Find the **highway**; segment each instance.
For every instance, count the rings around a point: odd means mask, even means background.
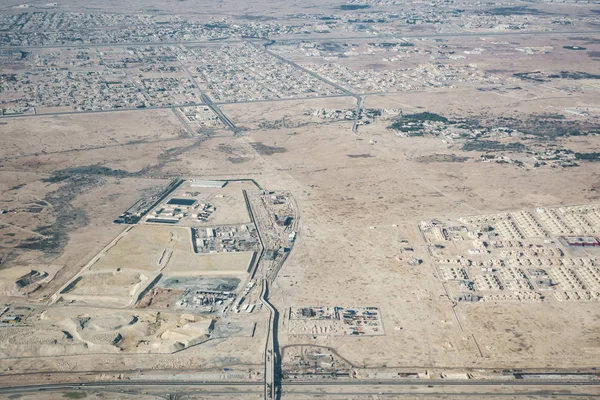
[[[543,31],[539,32],[533,31],[520,31],[498,32],[463,32],[435,33],[400,33],[387,35],[371,36],[358,36],[338,37],[316,36],[308,36],[295,38],[279,39],[271,39],[276,43],[295,42],[303,40],[324,40],[328,41],[361,40],[391,39],[406,38],[420,38],[443,37],[478,37],[501,36],[525,35],[530,37],[539,36],[570,35],[576,34],[587,35],[598,35],[599,31],[587,30],[573,30],[571,31]]]
[[[231,381],[174,381],[170,380],[158,381],[141,381],[119,380],[113,381],[103,381],[84,383],[61,383],[51,384],[29,385],[6,387],[0,388],[0,395],[19,393],[46,391],[55,391],[79,389],[93,390],[97,389],[122,388],[134,388],[138,387],[142,388],[157,387],[215,387],[244,387],[261,386],[258,382]]]
[[[585,399],[596,398],[600,398],[600,394],[580,393],[566,393],[556,392],[548,390],[544,391],[526,392],[508,392],[504,391],[500,393],[496,392],[467,392],[455,393],[428,391],[417,392],[413,391],[381,391],[377,392],[365,390],[361,391],[328,392],[318,391],[284,391],[282,395],[291,397],[300,395],[307,396],[315,396],[315,398],[338,398],[344,399],[353,396],[364,396],[369,399],[386,398],[390,397],[397,398],[400,396],[410,399],[421,398],[430,398],[433,396],[439,396],[445,398],[456,397],[460,399],[469,398],[479,399],[498,398],[504,400],[508,397],[513,398],[524,398],[528,399],[537,398],[541,398],[538,396],[546,396],[554,398],[566,397],[570,399],[580,397]]]
[[[596,386],[600,387],[600,379],[592,380],[576,380],[570,379],[566,380],[552,379],[527,379],[483,380],[468,379],[460,380],[426,379],[378,380],[350,379],[344,380],[340,379],[327,381],[323,379],[321,380],[304,381],[284,380],[281,382],[282,387],[291,386],[371,386],[384,386],[388,385],[399,386],[500,386]]]
[[[264,378],[264,399],[274,399],[279,391],[279,386],[276,377],[277,354],[278,350],[275,345],[274,336],[277,328],[275,324],[275,315],[277,312],[273,306],[268,301],[268,281],[265,279],[262,280],[261,294],[260,298],[262,303],[269,311],[268,328],[264,354],[265,359]]]
[[[269,301],[269,284],[274,281],[281,267],[285,262],[293,246],[293,242],[289,248],[288,252],[278,261],[277,265],[272,265],[264,264],[264,259],[261,252],[260,260],[257,264],[254,274],[260,278],[261,285],[261,289],[259,298],[264,308],[268,310],[268,316],[266,337],[264,349],[264,400],[280,399],[281,393],[281,384],[282,372],[280,346],[278,340],[279,312]],[[270,239],[274,242],[269,244],[269,234],[264,239],[261,231],[264,227],[267,231],[269,228],[262,225],[260,221],[265,219],[270,220],[270,215],[264,206],[260,206],[255,210],[246,193],[244,193],[247,207],[252,220],[255,224],[258,231],[259,238],[263,252],[270,246],[274,246],[279,249],[279,244],[286,243],[279,237]],[[284,233],[276,234],[287,236],[289,232],[284,231]],[[296,212],[293,219],[298,221],[298,216]]]
[[[499,392],[492,392],[490,388],[535,387],[538,392],[545,392],[552,393],[559,390],[565,394],[571,394],[567,391],[563,391],[558,387],[589,387],[596,397],[600,397],[600,380],[561,380],[557,379],[545,380],[538,379],[520,380],[431,380],[425,379],[417,380],[413,379],[399,380],[365,380],[355,379],[326,381],[321,379],[310,381],[301,381],[285,380],[281,382],[281,390],[273,391],[270,398],[274,399],[285,393],[306,393],[319,390],[323,394],[323,389],[349,387],[348,391],[340,392],[346,395],[350,393],[365,394],[374,394],[390,387],[406,387],[411,390],[420,390],[417,388],[444,388],[443,393],[450,394],[447,389],[452,388],[458,389],[455,394],[463,396],[470,394],[474,396],[476,392],[467,390],[468,388],[487,387],[487,393],[499,395]],[[161,388],[168,391],[188,389],[193,390],[216,388],[227,388],[229,393],[246,393],[255,391],[263,384],[255,381],[219,381],[135,380],[113,380],[84,383],[65,383],[30,385],[22,385],[0,388],[0,395],[20,394],[47,391],[58,392],[62,391],[79,390],[142,390]],[[532,393],[521,391],[520,394]],[[358,390],[352,388],[356,386]]]
[[[181,107],[188,107],[207,106],[216,114],[226,127],[227,127],[237,134],[239,130],[228,117],[227,118],[218,107],[206,94],[202,93],[201,96],[203,103],[190,103],[177,106],[158,106],[138,108],[125,108],[101,110],[71,111],[54,112],[50,113],[22,114],[13,114],[0,116],[0,120],[7,118],[22,118],[72,115],[95,114],[99,113],[122,112],[160,110],[169,109],[174,111],[176,115],[192,136],[198,136],[187,123],[178,113],[175,109]],[[274,101],[295,100],[297,99],[277,99],[273,100],[258,100],[254,102]],[[218,104],[234,104],[237,102],[224,102]],[[342,96],[335,96],[338,97],[344,97],[348,95],[344,95]]]
[[[349,36],[335,37],[310,35],[293,38],[271,39],[267,38],[263,39],[256,39],[256,41],[274,40],[281,43],[286,42],[295,42],[303,40],[325,40],[330,41],[349,40],[371,40],[384,39],[407,38],[450,37],[467,37],[508,36],[520,35],[535,36],[566,35],[580,34],[583,35],[599,35],[597,30],[546,31],[540,32],[523,30],[524,31],[493,32],[461,32],[439,33],[405,33],[399,32],[395,34],[384,35],[356,36]],[[179,45],[190,46],[215,45],[215,40],[173,41],[135,42],[80,43],[64,44],[32,45],[26,45],[22,46],[16,45],[1,46],[0,50],[27,50],[57,48],[115,47],[116,46],[125,47],[152,46],[174,46]],[[240,38],[222,39],[216,43],[221,43],[225,41],[232,42],[239,42],[244,40]]]

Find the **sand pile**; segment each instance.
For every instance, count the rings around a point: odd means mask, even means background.
[[[35,291],[43,284],[49,282],[54,276],[56,272],[60,267],[54,266],[34,265],[36,266],[17,266],[0,270],[0,295],[11,296],[21,296],[26,295]]]
[[[171,353],[208,340],[213,328],[213,320],[200,315],[157,312],[149,312],[138,310],[113,310],[71,306],[49,308],[27,322],[33,325],[0,329],[0,357],[6,358],[28,356],[52,356],[99,353],[111,354],[118,353]]]

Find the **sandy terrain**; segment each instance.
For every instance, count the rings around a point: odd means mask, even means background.
[[[72,289],[64,289],[61,293],[62,301],[79,304],[79,303],[109,307],[125,307],[135,300],[135,294],[144,289],[149,283],[150,278],[142,274],[115,271],[113,272],[89,273],[81,276],[68,285],[74,285]]]
[[[167,267],[164,269],[165,275],[174,276],[182,276],[213,275],[217,276],[226,275],[243,275],[247,273],[254,253],[249,252],[224,253],[204,255],[198,255],[187,252],[179,251],[175,251],[172,256]]]
[[[471,316],[466,324],[472,331],[461,332],[452,314],[450,302],[444,298],[441,285],[432,278],[433,271],[427,264],[412,268],[396,261],[400,240],[405,239],[414,246],[418,257],[420,241],[416,228],[416,221],[424,215],[453,215],[481,210],[498,210],[524,207],[536,204],[584,203],[596,198],[587,179],[573,181],[569,171],[552,171],[552,180],[545,180],[543,171],[524,173],[513,168],[457,163],[443,163],[443,173],[438,163],[426,164],[413,162],[407,157],[444,145],[436,139],[412,139],[400,141],[390,136],[379,135],[377,145],[373,146],[342,132],[337,136],[331,135],[326,141],[338,149],[337,154],[323,157],[324,139],[316,133],[306,132],[301,145],[310,158],[303,157],[302,162],[311,164],[311,169],[301,171],[288,155],[274,154],[269,160],[280,169],[292,170],[285,181],[291,186],[303,188],[300,202],[303,215],[305,235],[296,246],[279,282],[278,306],[285,306],[304,303],[335,305],[347,303],[380,306],[387,335],[381,338],[320,338],[317,343],[334,347],[343,355],[358,364],[373,363],[376,358],[385,365],[456,365],[457,355],[463,360],[472,360],[478,365],[495,365],[496,357],[488,355],[480,358],[473,337],[486,328],[481,318]],[[563,356],[572,354],[575,349],[566,347],[562,336],[545,336],[543,347],[521,358],[513,357],[511,362],[529,366],[555,359],[556,349]],[[292,150],[299,137],[289,137],[284,141],[258,134],[253,139]],[[560,198],[554,188],[561,183],[571,188],[568,200]],[[576,324],[585,332],[594,318],[582,310],[582,320]],[[555,331],[573,324],[572,320],[559,322],[555,317],[550,323]],[[513,322],[495,320],[496,332],[512,328]],[[533,342],[540,331],[533,329],[519,332]],[[349,159],[345,154],[369,153],[371,158]],[[491,173],[502,183],[491,186],[484,182]],[[486,340],[497,355],[504,348]],[[591,164],[586,171],[594,176],[597,167]],[[335,182],[330,179],[328,170],[335,171]],[[387,243],[384,253],[378,250],[381,243]],[[333,244],[325,238],[341,238]],[[303,340],[289,336],[290,343]],[[403,177],[402,184],[394,177]]]
[[[58,183],[46,183],[41,180],[49,178],[46,174],[9,173],[3,172],[2,186],[15,189],[3,191],[4,206],[10,212],[0,215],[0,223],[7,234],[2,236],[3,244],[0,253],[5,268],[31,266],[43,270],[49,269],[56,272],[56,278],[34,294],[41,297],[60,287],[77,272],[96,254],[125,228],[112,224],[112,220],[129,207],[145,193],[153,193],[163,186],[166,181],[134,178],[117,179],[94,176],[79,180],[69,180]],[[33,202],[39,204],[40,212],[30,212],[32,205],[24,206]]]
[[[378,117],[352,133],[352,119],[321,118],[314,110],[339,109],[352,113],[357,100],[348,94],[344,97],[218,105],[239,129],[235,134],[223,128],[193,133],[170,109],[9,118],[0,120],[0,209],[8,211],[0,215],[0,302],[28,306],[24,323],[0,327],[0,385],[26,384],[47,378],[34,373],[62,374],[65,381],[86,373],[142,379],[145,373],[221,373],[225,367],[261,382],[268,314],[266,310],[208,315],[172,307],[185,290],[167,279],[237,278],[237,290],[244,291],[252,252],[199,255],[193,252],[190,226],[249,223],[242,190],[256,190],[250,183],[231,182],[222,189],[184,187],[173,193],[213,204],[217,210],[204,222],[184,220],[176,227],[142,223],[131,229],[111,222],[139,199],[154,196],[173,179],[255,179],[264,189],[290,191],[301,215],[293,249],[269,290],[270,301],[280,312],[300,305],[378,307],[385,334],[359,337],[344,335],[327,321],[301,326],[284,315],[279,319],[279,345],[320,346],[334,350],[353,367],[412,370],[546,368],[592,369],[600,356],[598,302],[548,300],[537,303],[484,302],[452,304],[418,230],[419,221],[534,208],[600,202],[600,163],[577,159],[578,167],[523,165],[482,161],[483,151],[465,149],[464,144],[482,139],[434,135],[401,137],[389,128],[391,117]],[[282,34],[264,30],[278,40],[267,49],[361,95],[364,109],[401,109],[404,114],[430,112],[455,120],[481,123],[480,131],[515,124],[530,132],[501,138],[502,142],[526,146],[519,156],[509,150],[496,155],[533,158],[531,149],[599,152],[598,135],[548,135],[552,122],[540,127],[538,117],[558,123],[600,126],[599,113],[579,113],[580,108],[599,108],[600,79],[576,74],[598,74],[599,41],[595,4],[517,4],[540,10],[540,36],[507,27],[495,31],[485,21],[496,17],[481,13],[481,25],[460,26],[458,20],[440,29],[433,23],[409,24],[410,8],[378,39],[366,23],[342,23],[331,36],[322,17],[376,18],[377,12],[398,12],[398,2],[383,0],[351,17],[339,7],[355,1],[257,2],[228,1],[126,2],[107,1],[92,5],[66,0],[55,11],[151,13],[162,19],[175,12],[203,23],[283,23],[291,26],[312,18],[311,33]],[[15,285],[32,270],[49,275],[21,289]],[[393,52],[378,44],[402,40],[414,44]],[[11,15],[22,1],[9,0],[0,5],[0,10]],[[181,51],[170,63],[183,66],[185,44],[174,44]],[[136,71],[137,66],[127,72],[158,79],[163,73]],[[588,30],[585,34],[554,34],[550,30]],[[35,54],[52,53],[52,48],[31,49]],[[244,301],[256,303],[257,289]],[[40,11],[42,4],[32,3],[29,11]],[[215,48],[233,38],[210,42]],[[262,48],[263,40],[244,38]],[[443,36],[469,30],[470,35]],[[44,111],[68,111],[49,106]],[[151,99],[156,105],[168,99]],[[109,53],[112,46],[98,46]]]
[[[35,155],[70,154],[76,158],[79,153],[92,149],[97,150],[128,146],[141,142],[163,142],[168,147],[168,142],[180,138],[182,134],[186,136],[187,132],[181,130],[176,116],[168,110],[158,110],[153,118],[149,118],[141,112],[122,112],[114,113],[109,120],[101,115],[86,116],[38,117],[33,124],[25,126],[19,118],[9,120],[1,127],[5,133],[0,139],[0,160],[13,159],[22,159],[27,156]],[[45,140],[49,137],[53,137],[51,141]]]
[[[196,315],[148,312],[138,310],[134,312],[105,310],[96,308],[63,307],[61,308],[52,308],[36,313],[27,319],[33,326],[3,330],[3,357],[8,358],[20,356],[38,356],[51,355],[55,356],[94,353],[169,353],[206,340],[213,328],[213,319]]]
[[[595,164],[586,164],[585,169],[524,171],[510,166],[476,163],[473,159],[463,163],[441,162],[420,163],[419,157],[431,154],[455,154],[468,157],[472,155],[453,148],[436,138],[397,138],[388,131],[370,127],[363,133],[378,140],[374,146],[365,138],[352,135],[347,124],[331,124],[325,133],[320,129],[309,127],[298,130],[296,135],[283,135],[265,131],[255,131],[240,139],[214,138],[188,151],[185,160],[178,160],[165,167],[166,170],[182,170],[187,175],[222,177],[229,176],[254,177],[266,187],[285,188],[293,192],[299,202],[304,232],[281,273],[273,293],[277,307],[286,307],[298,304],[350,304],[379,306],[387,335],[381,337],[357,338],[335,337],[321,338],[316,341],[334,347],[342,355],[357,364],[380,365],[418,365],[453,366],[474,361],[480,366],[496,366],[505,346],[485,333],[485,318],[475,317],[471,308],[458,309],[465,332],[459,328],[439,282],[432,277],[432,266],[408,267],[396,260],[401,239],[407,239],[418,255],[421,251],[416,225],[419,219],[541,206],[592,202],[598,198],[591,190],[600,171]],[[547,331],[558,331],[571,338],[573,324],[580,327],[577,342],[558,335],[544,335],[542,341],[539,329],[523,328],[520,333],[527,342],[536,344],[535,351],[521,351],[506,359],[521,366],[544,366],[562,356],[571,365],[590,365],[595,358],[593,351],[598,346],[591,335],[585,336],[594,319],[585,311],[586,305],[563,305],[582,318],[574,322],[559,318],[544,322]],[[458,112],[460,97],[457,93],[439,93],[436,102],[426,109],[440,112],[442,103]],[[384,101],[391,105],[410,101],[416,107],[427,102],[424,95],[414,94],[407,100],[406,96],[385,96]],[[511,319],[494,321],[496,332],[512,329],[515,321]],[[282,150],[260,155],[249,143],[259,143]],[[227,160],[231,152],[246,159],[244,163],[233,163]],[[586,351],[577,350],[565,343],[577,343],[586,342]],[[283,336],[282,343],[294,343],[305,339]],[[506,305],[486,306],[486,310],[506,310]],[[568,143],[589,143],[591,138],[569,140]],[[570,187],[568,193],[557,192],[555,187]],[[227,347],[232,348],[240,344],[228,338]],[[231,149],[227,153],[217,150],[225,145]],[[351,158],[355,154],[367,154],[369,157]],[[484,357],[479,356],[475,339],[480,347]],[[495,184],[489,185],[489,176],[494,176]],[[527,313],[529,318],[540,313]]]
[[[157,271],[163,268],[168,261],[169,255],[165,252],[174,250],[191,251],[191,234],[189,229],[176,227],[150,226],[136,226],[124,236],[95,263],[90,267],[90,271],[113,270],[119,268],[124,270]]]

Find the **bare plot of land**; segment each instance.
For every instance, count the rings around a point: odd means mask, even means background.
[[[474,332],[484,357],[506,363],[518,363],[530,366],[537,364],[550,367],[558,364],[569,365],[591,366],[600,353],[598,342],[591,334],[600,328],[597,318],[591,317],[598,304],[580,302],[575,306],[556,302],[551,304],[513,304],[477,305],[460,309],[459,314],[466,328]],[[569,351],[564,351],[558,344],[567,345],[562,341],[575,342],[578,346],[568,346]],[[556,315],[566,315],[570,318],[556,318]],[[491,308],[484,311],[482,307]]]
[[[218,254],[201,255],[180,251],[175,251],[172,256],[164,272],[167,276],[185,276],[208,275],[224,276],[231,275],[243,275],[247,273],[255,252],[218,253]]]
[[[190,229],[174,227],[142,226],[136,226],[123,237],[94,264],[89,269],[93,271],[122,269],[126,270],[157,271],[166,265],[173,249],[191,251],[191,234]]]
[[[99,306],[114,306],[123,307],[129,305],[134,299],[135,294],[143,289],[143,285],[149,283],[149,278],[145,275],[134,273],[116,272],[92,273],[83,275],[77,278],[65,289],[61,293],[63,300],[73,302]]]
[[[146,308],[150,307],[155,308],[169,308],[174,305],[177,300],[186,292],[182,289],[179,290],[162,288],[160,287],[155,287],[148,291],[135,307],[137,308]]]
[[[310,101],[296,100],[266,103],[231,104],[219,106],[229,117],[239,125],[253,129],[276,130],[278,137],[285,133],[280,130],[294,129],[308,126],[321,125],[332,122],[313,114],[318,110],[352,109],[356,107],[356,99],[352,97],[343,97],[339,98],[315,99]],[[348,123],[352,123],[349,119]]]
[[[4,133],[0,138],[0,158],[11,158],[35,154],[50,154],[58,152],[67,152],[76,153],[83,150],[98,148],[114,148],[120,145],[146,141],[157,141],[175,139],[180,136],[182,126],[175,115],[168,110],[157,110],[150,112],[118,112],[112,113],[109,119],[105,114],[73,115],[57,117],[40,117],[25,119],[6,119],[2,129]]]

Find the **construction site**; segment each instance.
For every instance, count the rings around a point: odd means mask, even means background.
[[[288,333],[292,335],[355,335],[359,336],[364,335],[385,335],[380,313],[376,307],[358,307],[354,308],[332,307],[303,307],[301,308],[290,308],[288,315],[289,320]]]
[[[216,328],[219,336],[235,335],[239,332],[253,336],[258,321],[264,319],[260,295],[262,278],[283,262],[291,248],[290,225],[279,222],[298,220],[290,193],[268,192],[261,189],[253,181],[210,181],[191,179],[170,183],[159,195],[136,202],[115,224],[124,225],[124,230],[96,255],[72,278],[51,296],[50,305],[32,307],[8,305],[2,310],[0,325],[12,328],[3,332],[3,356],[10,357],[25,353],[33,356],[97,353],[173,353],[208,340]],[[11,270],[14,281],[7,290],[23,291],[51,278],[47,271],[19,270]],[[234,330],[226,327],[229,316],[242,312],[246,317],[237,322],[241,326]],[[263,236],[277,245],[264,246]],[[266,198],[277,200],[265,202]]]

